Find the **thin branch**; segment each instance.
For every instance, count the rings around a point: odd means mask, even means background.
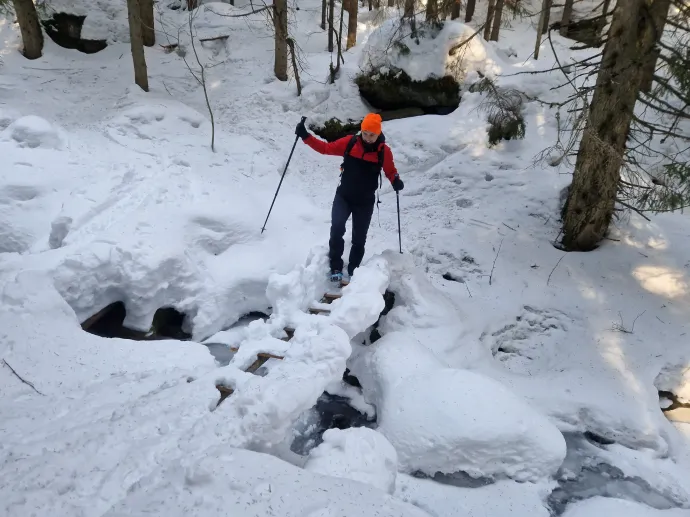
[[[232,15],[226,14],[222,14],[215,11],[207,6],[206,5],[206,10],[218,16],[229,18],[237,18],[249,16],[253,14],[257,14],[272,8],[274,6],[272,5],[267,5],[261,8],[245,13]]]
[[[502,238],[499,245],[496,255],[493,262],[489,278],[489,285],[492,285],[492,278],[496,263],[498,256],[499,256],[502,245],[502,243],[504,239]]]
[[[20,376],[8,362],[4,359],[3,358],[3,362],[12,372],[21,382],[31,387],[34,391],[40,395],[45,396],[45,395],[38,390],[34,385],[34,384]]]
[[[560,263],[565,257],[568,254],[566,253],[560,258],[554,267],[551,271],[547,279],[547,281],[546,285],[548,286],[551,278],[556,269]]]

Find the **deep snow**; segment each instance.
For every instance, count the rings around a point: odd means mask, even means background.
[[[264,234],[260,230],[294,140],[294,126],[303,114],[310,122],[361,117],[367,111],[352,80],[387,39],[392,24],[375,12],[360,12],[358,45],[344,54],[346,62],[336,85],[324,85],[330,59],[319,23],[320,2],[304,1],[291,15],[296,41],[304,53],[303,95],[272,77],[273,42],[262,15],[232,19],[211,13],[246,13],[249,5],[204,4],[194,23],[200,37],[228,34],[227,42],[200,45],[216,122],[216,152],[210,151],[210,124],[202,93],[179,55],[192,52],[183,30],[180,53],[147,48],[151,93],[133,86],[123,2],[71,3],[74,10],[89,9],[83,35],[109,41],[108,49],[92,56],[60,48],[46,37],[45,57],[30,63],[18,55],[18,27],[0,19],[0,339],[0,467],[0,502],[7,515],[208,515],[215,514],[320,516],[342,514],[433,516],[536,515],[635,515],[655,517],[690,515],[690,432],[687,425],[670,423],[660,412],[657,390],[672,390],[683,402],[690,400],[688,316],[690,307],[687,214],[664,214],[648,222],[636,216],[617,222],[610,240],[594,253],[564,255],[550,244],[558,232],[559,191],[568,183],[567,169],[533,163],[535,155],[555,141],[556,111],[536,102],[526,103],[527,138],[488,148],[481,94],[464,91],[460,107],[451,114],[384,122],[384,130],[406,188],[400,195],[403,253],[399,256],[395,196],[386,183],[369,233],[365,263],[327,317],[302,312],[323,294],[330,203],[338,178],[338,158],[319,156],[299,142]],[[559,75],[511,75],[553,67],[553,52],[545,42],[538,62],[531,59],[534,32],[529,21],[512,21],[497,44],[475,39],[461,63],[470,82],[478,71],[497,77],[497,83],[552,102],[564,96]],[[127,304],[127,326],[148,331],[156,309],[172,305],[187,315],[193,342],[103,339],[83,332],[78,324],[115,300]],[[378,418],[374,429],[328,430],[321,445],[297,455],[289,447],[296,430],[324,391],[346,397],[364,415]],[[443,50],[473,29],[450,22],[439,37],[391,63],[419,76],[444,70]],[[158,5],[158,44],[175,40],[187,14]],[[383,337],[370,346],[362,346],[383,307],[386,288],[395,293],[395,305],[377,326]],[[267,362],[262,377],[242,372],[259,352],[278,353],[286,358]],[[227,365],[219,365],[202,342],[240,346]],[[564,63],[594,52],[568,50],[570,43],[554,34],[554,47]],[[272,317],[229,329],[243,315],[258,309]],[[360,378],[362,390],[344,386],[340,378],[346,365]],[[235,393],[218,406],[217,381],[234,387]],[[586,451],[568,437],[585,434],[596,444]],[[298,329],[290,343],[280,340],[285,325]],[[599,480],[613,471],[619,476],[607,486]],[[40,392],[21,382],[8,365]]]

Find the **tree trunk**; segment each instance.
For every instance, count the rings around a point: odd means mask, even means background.
[[[328,11],[328,52],[332,52],[334,48],[334,31],[335,33],[334,24],[334,18],[335,0],[329,0]]]
[[[23,50],[23,55],[28,59],[33,60],[41,57],[43,48],[44,40],[36,9],[33,0],[12,0],[22,36]]]
[[[438,22],[439,17],[438,8],[438,0],[427,0],[426,9],[426,22]]]
[[[544,18],[541,31],[542,34],[546,34],[548,31],[550,20],[550,12],[553,4],[553,0],[544,0],[543,4]]]
[[[326,25],[328,6],[328,0],[322,0],[321,24],[321,26],[322,30],[326,30]]]
[[[489,41],[490,37],[491,29],[495,10],[496,0],[489,0],[488,5],[487,16],[484,28],[483,36],[486,41]]]
[[[142,37],[144,45],[150,47],[155,45],[154,13],[153,0],[140,0],[141,14]]]
[[[394,7],[395,5],[395,0],[388,0],[388,7]]]
[[[357,30],[358,10],[358,0],[342,0],[348,2],[348,28],[346,49],[349,49],[356,45]]]
[[[493,41],[498,41],[499,37],[500,27],[502,18],[502,14],[504,5],[504,0],[497,0],[494,12],[493,26],[490,38]]]
[[[467,0],[467,4],[465,18],[465,23],[467,23],[471,22],[473,17],[476,5],[476,0]],[[459,8],[459,1],[458,3],[458,10]]]
[[[460,6],[461,8],[460,0],[453,0],[452,4],[451,5],[451,10],[450,14],[451,20],[459,19],[460,15]]]
[[[368,10],[371,11],[373,10],[373,0],[368,0]]]
[[[198,6],[198,0],[187,0],[187,10],[190,11],[196,9]]]
[[[277,79],[283,81],[287,81],[288,77],[288,47],[287,0],[274,0],[273,7],[274,10],[273,15],[275,38],[275,51],[274,72]]]
[[[415,9],[415,0],[405,0],[404,7],[403,18],[408,19],[411,29],[411,33],[412,37],[416,37],[416,32]]]
[[[650,93],[653,85],[653,79],[656,69],[656,64],[660,54],[660,47],[655,47],[648,56],[646,61],[643,66],[640,90],[645,93]]]
[[[147,68],[143,43],[141,21],[141,9],[139,0],[127,0],[128,20],[130,33],[131,51],[133,60],[135,83],[148,93],[149,90]]]
[[[564,8],[561,20],[560,35],[567,38],[570,22],[571,22],[573,7],[574,0],[565,0]]]
[[[566,249],[576,251],[589,251],[596,248],[598,244],[605,236],[614,212],[615,202],[628,136],[642,77],[641,67],[655,46],[658,29],[663,27],[671,0],[629,0],[624,7],[615,10],[604,50],[593,96],[577,157],[573,179],[563,211],[563,244]]]
[[[293,74],[295,78],[297,90],[297,96],[301,96],[302,90],[300,78],[299,73],[299,69],[297,61],[295,48],[294,41],[291,37],[286,38],[286,42],[289,48],[290,52],[293,70]]]
[[[534,53],[534,59],[537,60],[539,55],[540,48],[542,36],[544,32],[543,28],[546,23],[547,9],[546,7],[549,0],[543,0],[542,5],[542,9],[539,20],[537,28],[537,34]]]

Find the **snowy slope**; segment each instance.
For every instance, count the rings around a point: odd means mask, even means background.
[[[28,64],[18,53],[18,27],[0,19],[0,359],[0,512],[15,515],[245,514],[451,516],[576,514],[682,516],[690,509],[690,435],[682,423],[675,427],[660,413],[657,389],[670,390],[687,402],[689,355],[688,215],[666,213],[649,223],[636,216],[617,222],[611,239],[594,253],[565,255],[550,244],[558,233],[559,192],[569,182],[568,170],[534,162],[537,154],[555,141],[556,111],[536,102],[526,103],[527,138],[488,147],[481,94],[464,91],[460,107],[451,114],[384,122],[384,130],[406,188],[400,195],[403,253],[399,256],[395,196],[386,182],[369,232],[365,264],[328,318],[301,312],[321,294],[332,195],[338,180],[338,158],[319,156],[299,142],[264,233],[260,231],[294,140],[294,126],[303,114],[310,122],[361,117],[367,110],[352,80],[386,38],[391,25],[375,12],[360,11],[358,45],[344,54],[346,62],[336,85],[324,85],[331,56],[325,50],[325,34],[318,28],[320,3],[308,0],[291,13],[295,39],[304,53],[303,94],[272,77],[273,41],[263,15],[232,19],[213,15],[246,13],[250,6],[207,3],[194,23],[200,37],[228,34],[226,43],[211,42],[197,48],[208,67],[209,96],[216,120],[216,150],[210,150],[210,122],[202,92],[178,53],[157,46],[146,49],[152,91],[144,93],[134,86],[121,2],[98,2],[84,24],[89,35],[112,43],[93,56],[59,48],[47,37],[44,57]],[[463,66],[496,76],[498,83],[553,102],[562,99],[562,75],[513,75],[518,72],[550,69],[556,62],[547,41],[534,62],[531,22],[513,20],[498,44],[475,40]],[[346,364],[363,384],[356,406],[377,412],[377,430],[330,431],[305,460],[288,451],[292,426],[326,389],[334,390]],[[128,327],[147,330],[157,309],[171,305],[187,315],[194,341],[136,342],[84,334],[78,324],[115,300],[126,303]],[[157,44],[175,40],[188,14],[162,8]],[[395,306],[380,322],[381,340],[365,347],[363,330],[377,321],[386,288],[395,293]],[[271,363],[265,378],[242,372],[258,350],[285,354],[285,360]],[[228,366],[218,367],[201,340],[243,345]],[[422,76],[446,66],[442,54],[395,63]],[[445,48],[473,30],[455,22],[424,53]],[[271,312],[272,319],[227,331],[242,315],[255,310]],[[594,54],[570,51],[568,41],[553,35],[562,62]],[[216,409],[218,380],[237,390]],[[287,323],[299,326],[289,345],[278,338]],[[191,58],[188,36],[182,31],[180,44]],[[576,445],[584,432],[593,445]]]

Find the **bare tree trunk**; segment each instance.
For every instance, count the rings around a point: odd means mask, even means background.
[[[415,0],[405,0],[404,7],[403,17],[409,21],[411,29],[411,34],[414,38],[416,35],[415,6]]]
[[[541,30],[541,34],[546,34],[548,31],[550,20],[550,12],[553,4],[553,0],[544,0],[542,8],[543,9],[544,19]]]
[[[148,93],[149,90],[147,68],[143,43],[140,12],[141,13],[140,0],[127,0],[128,17],[130,33],[131,50],[134,68],[135,83]]]
[[[459,19],[460,15],[460,6],[461,8],[460,0],[453,0],[451,7],[451,11],[450,14],[451,20]]]
[[[294,41],[291,37],[286,38],[286,42],[290,51],[293,70],[293,74],[295,78],[297,90],[297,96],[301,96],[302,90],[300,78],[299,74],[299,70],[297,61],[295,48]]]
[[[541,41],[544,31],[543,29],[546,23],[547,11],[547,3],[551,0],[543,0],[542,5],[542,9],[539,20],[537,28],[537,34],[534,53],[534,59],[537,60],[539,56]]]
[[[476,0],[467,0],[467,4],[465,18],[465,23],[467,23],[471,22],[475,11],[476,4]],[[459,10],[459,6],[458,4],[458,8]]]
[[[388,0],[388,7],[394,7],[395,5],[395,0]]]
[[[155,46],[154,12],[153,0],[140,0],[142,33],[143,45],[150,47]]]
[[[371,11],[373,10],[373,0],[368,0],[368,10]]]
[[[358,0],[342,0],[348,2],[348,28],[346,49],[349,49],[356,45],[357,30],[358,10]]]
[[[573,7],[574,0],[565,0],[564,8],[561,20],[560,35],[564,37],[568,37],[569,25],[571,22]]]
[[[326,30],[326,25],[328,6],[328,0],[322,0],[321,22],[321,26],[322,30]]]
[[[439,17],[438,14],[438,0],[427,0],[426,9],[426,22],[438,22]]]
[[[44,40],[36,9],[33,0],[12,0],[22,36],[23,49],[22,54],[28,59],[33,60],[41,57],[43,48]]]
[[[275,36],[275,52],[274,71],[276,78],[282,81],[287,81],[288,77],[287,71],[288,69],[288,45],[287,41],[288,35],[287,12],[287,0],[274,0],[273,7],[273,17]]]
[[[656,64],[660,54],[660,47],[655,47],[648,56],[646,61],[643,66],[642,73],[642,79],[640,89],[643,93],[650,93],[652,89],[654,76],[656,69]]]
[[[564,228],[563,244],[567,250],[589,251],[594,249],[605,236],[614,212],[615,203],[627,139],[642,78],[641,67],[655,46],[658,29],[663,28],[671,0],[629,0],[624,7],[615,10],[604,50],[593,96],[577,157],[573,179],[563,212]]]
[[[492,25],[495,10],[496,0],[489,0],[488,5],[487,16],[484,28],[483,36],[486,41],[489,41]]]
[[[187,7],[188,11],[189,11],[196,9],[198,6],[198,0],[187,0]]]
[[[493,41],[498,41],[499,37],[500,27],[502,18],[502,14],[504,5],[504,0],[497,0],[494,13],[493,26],[490,38]]]
[[[334,18],[335,0],[329,0],[328,9],[328,52],[332,52],[334,48],[333,37],[334,39]]]

